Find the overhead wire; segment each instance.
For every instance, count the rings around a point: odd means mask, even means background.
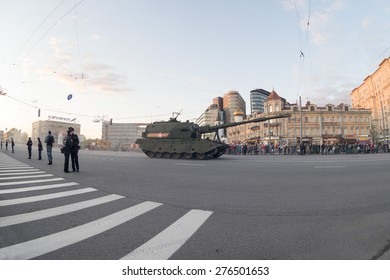
[[[58,22],[59,22],[72,11],[83,2],[85,1],[83,0],[81,0],[70,9],[62,16],[49,27],[46,31],[35,43],[29,50],[23,58],[22,61],[24,61],[30,54],[35,48],[42,39],[56,26]]]
[[[23,57],[21,60],[23,62],[30,54],[35,48],[38,44],[56,25],[60,21],[67,15],[83,2],[84,0],[78,2],[70,9],[52,24],[39,38]],[[45,18],[32,33],[25,42],[22,46],[16,57],[14,59],[11,65],[15,65],[16,62],[25,48],[32,39],[33,37],[42,26],[50,17],[66,0],[64,0],[58,4]],[[36,108],[37,109],[41,107],[33,104],[31,104],[6,94],[5,96],[15,101],[28,106]],[[46,108],[45,110],[50,111],[61,113],[72,114],[64,111],[54,110]],[[8,80],[11,72],[9,68],[7,78]],[[87,115],[78,115],[88,117],[94,117]]]
[[[64,0],[61,2],[53,9],[51,11],[40,23],[35,29],[24,43],[15,57],[12,61],[12,62],[7,72],[8,72],[7,76],[5,80],[6,81],[8,80],[11,72],[11,67],[16,64],[17,60],[27,45],[32,39],[33,37],[38,31],[42,26],[50,17],[63,3],[67,1],[68,0]],[[5,75],[6,74],[2,75],[5,76]]]
[[[309,43],[309,29],[310,25],[311,5],[311,0],[309,0],[308,14],[306,24],[306,26],[304,40],[303,42],[302,27],[302,23],[304,16],[304,14],[302,6],[300,5],[298,0],[294,0],[295,12],[296,12],[297,26],[299,41],[299,61],[298,76],[297,99],[298,99],[300,95],[301,85],[303,78],[304,67],[305,57],[307,54],[306,50],[307,51]]]

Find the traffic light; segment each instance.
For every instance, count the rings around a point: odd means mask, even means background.
[[[40,117],[40,109],[38,109],[38,117]]]
[[[110,119],[110,125],[112,125],[112,119]]]

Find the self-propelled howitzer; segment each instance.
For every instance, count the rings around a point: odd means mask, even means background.
[[[200,159],[217,158],[224,154],[228,146],[220,140],[218,130],[247,123],[263,122],[268,120],[289,117],[288,113],[279,115],[231,123],[212,126],[209,125],[203,126],[188,121],[184,122],[177,121],[177,118],[172,118],[168,121],[155,122],[148,125],[142,134],[142,138],[136,140],[145,154],[152,158],[183,158],[188,159],[195,158]],[[215,136],[213,140],[207,139],[202,139],[202,134],[214,132]]]

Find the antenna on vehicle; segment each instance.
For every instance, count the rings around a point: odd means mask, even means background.
[[[170,118],[171,123],[172,122],[176,122],[178,117],[181,113],[183,110],[182,108],[180,111],[181,112],[172,112],[172,118]],[[175,115],[176,113],[176,117]]]

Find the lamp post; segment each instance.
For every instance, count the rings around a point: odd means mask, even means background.
[[[271,135],[270,131],[271,133],[270,126],[270,119],[269,119],[268,120],[268,130],[269,142],[268,140],[269,154],[271,151]],[[269,111],[268,99],[266,100],[267,102],[266,101],[267,106],[267,117],[269,118]]]

